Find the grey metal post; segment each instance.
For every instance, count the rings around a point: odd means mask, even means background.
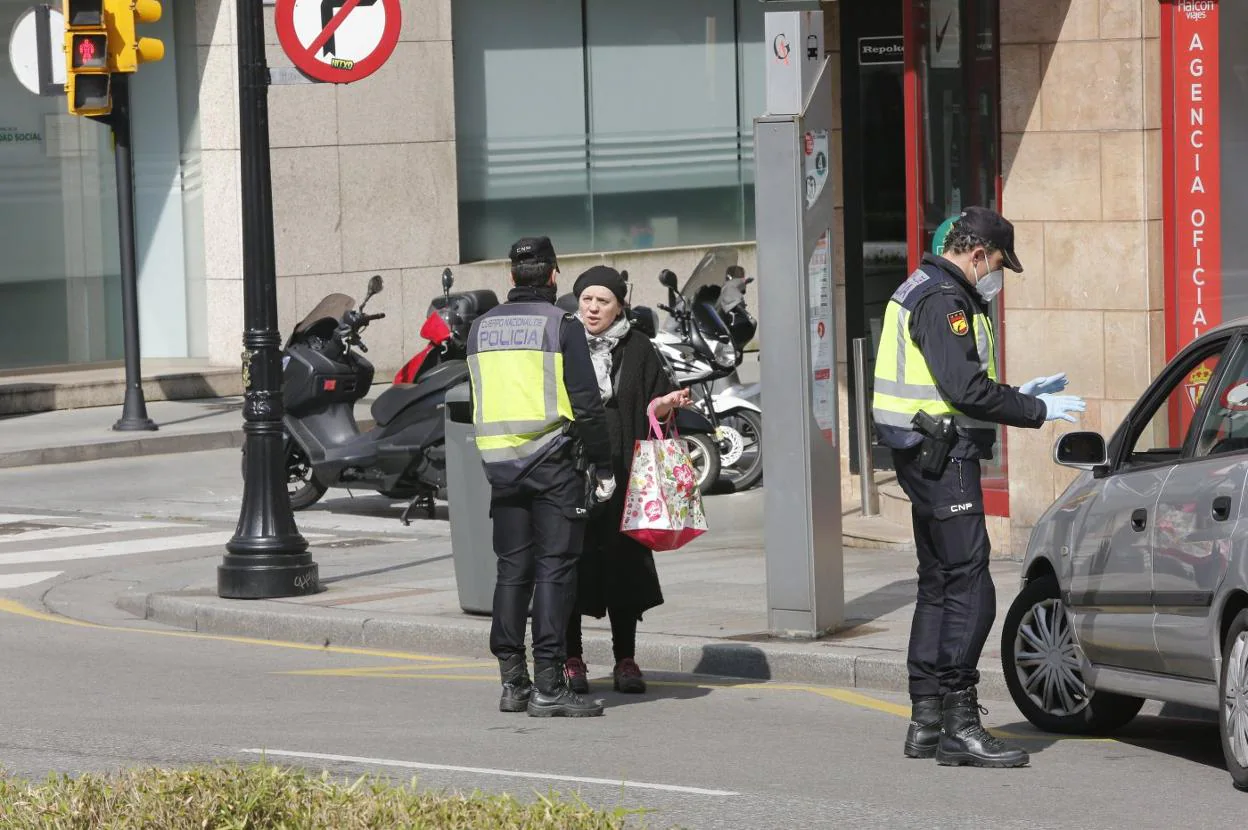
[[[819,637],[836,629],[843,622],[844,606],[837,373],[832,231],[835,212],[827,147],[832,124],[831,66],[822,50],[823,28],[821,12],[767,13],[767,114],[755,120],[756,199],[762,376],[765,501],[764,525],[769,629],[778,636]]]
[[[866,376],[866,339],[861,337],[853,339],[853,361],[855,388],[857,393],[855,407],[857,442],[857,454],[860,477],[861,513],[863,517],[872,517],[878,515],[878,494],[875,487],[873,461],[870,437],[870,426],[868,418]]]

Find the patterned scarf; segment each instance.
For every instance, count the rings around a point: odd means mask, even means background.
[[[586,329],[587,339],[603,402],[610,400],[613,396],[612,375],[613,365],[612,352],[622,339],[631,329],[631,323],[626,315],[622,315],[609,328],[599,335],[593,335]]]

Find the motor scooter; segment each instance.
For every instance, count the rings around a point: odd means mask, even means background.
[[[435,498],[446,493],[444,409],[446,393],[469,378],[466,360],[450,359],[422,367],[414,384],[394,384],[371,404],[374,427],[362,433],[354,417],[354,404],[367,395],[374,378],[374,366],[362,355],[368,351],[360,335],[369,324],[386,316],[363,311],[370,299],[384,289],[381,276],[373,276],[358,310],[352,297],[337,293],[326,296],[294,329],[283,351],[287,484],[293,510],[302,510],[316,503],[330,487],[373,490],[393,499],[411,499],[401,518],[407,524],[413,511],[421,506],[433,518]]]
[[[757,333],[757,321],[749,312],[745,300],[745,289],[752,281],[738,264],[736,249],[725,247],[710,250],[695,268],[685,285],[677,291],[677,275],[666,269],[660,275],[660,282],[669,290],[669,304],[659,307],[670,312],[670,319],[655,336],[656,343],[673,367],[677,384],[694,392],[695,405],[713,423],[721,458],[721,479],[736,492],[752,489],[761,479],[763,470],[761,394],[758,384],[744,385],[737,374],[747,346]]]
[[[427,372],[446,361],[467,359],[467,341],[472,323],[475,319],[498,305],[497,295],[491,290],[476,290],[452,293],[454,278],[452,270],[446,267],[442,275],[443,296],[433,299],[428,309],[420,334],[427,342],[426,347],[410,359],[394,378],[396,384],[415,383]]]

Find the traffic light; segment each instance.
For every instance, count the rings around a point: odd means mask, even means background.
[[[139,37],[136,30],[136,24],[150,24],[160,20],[163,9],[159,0],[103,0],[105,13],[104,18],[109,37],[108,65],[111,72],[134,73],[141,63],[160,61],[164,55],[164,44],[159,38]]]
[[[112,109],[109,62],[109,35],[105,23],[104,0],[64,0],[65,35],[64,40],[67,66],[66,85],[69,112],[76,115],[87,116],[107,115]]]

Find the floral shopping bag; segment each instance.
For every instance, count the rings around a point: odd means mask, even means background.
[[[708,530],[694,470],[684,445],[673,429],[671,437],[663,438],[661,427],[650,409],[651,436],[650,440],[636,441],[621,527],[622,532],[652,550],[667,551],[679,549]]]

